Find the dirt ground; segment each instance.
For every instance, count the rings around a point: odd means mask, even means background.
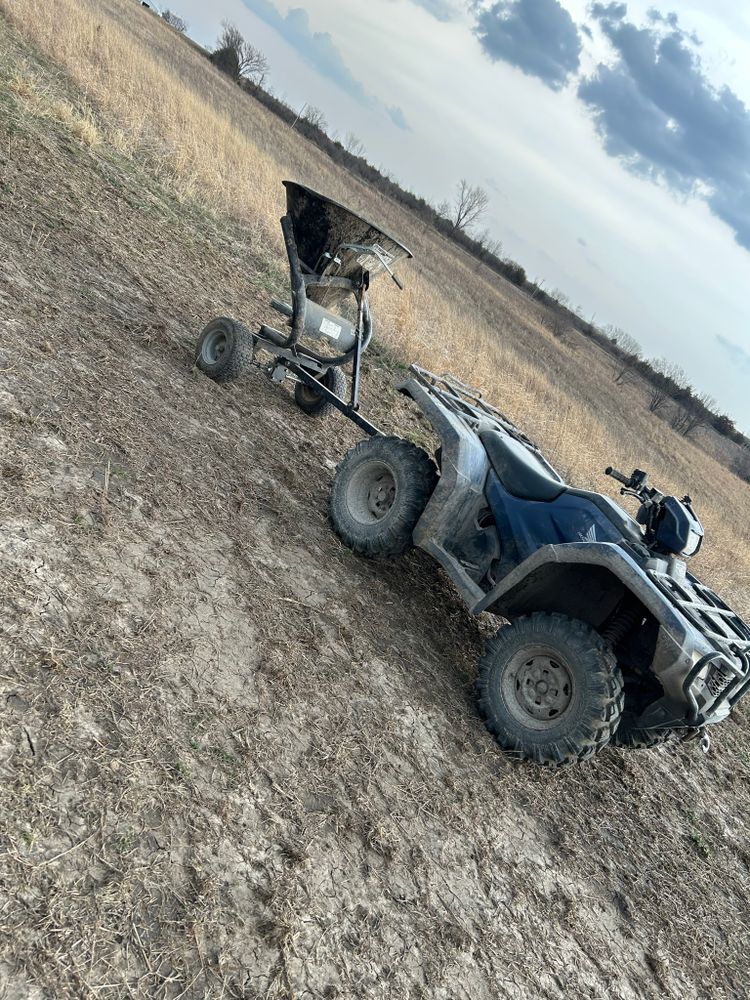
[[[0,25],[0,994],[10,998],[331,998],[727,1000],[746,996],[750,873],[748,720],[743,710],[718,730],[708,758],[693,744],[640,754],[611,750],[575,769],[547,774],[504,758],[481,725],[471,696],[475,664],[493,621],[471,619],[441,573],[419,552],[396,564],[366,562],[341,547],[327,524],[327,497],[335,464],[359,436],[344,419],[314,422],[257,371],[241,383],[218,387],[193,368],[195,334],[216,313],[258,322],[283,273],[280,261],[198,206],[177,202],[144,172],[104,147],[89,147],[63,123],[33,114],[9,86],[19,45]],[[376,423],[420,441],[427,432],[392,388],[402,371],[381,349],[366,361],[365,410]]]

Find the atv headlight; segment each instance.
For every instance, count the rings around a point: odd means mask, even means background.
[[[687,557],[694,556],[700,548],[703,538],[703,534],[695,530],[691,527],[688,532],[687,540],[681,554]]]
[[[655,533],[659,549],[663,552],[688,557],[695,555],[699,550],[703,535],[703,527],[689,505],[672,496],[666,496],[660,501],[658,521]]]

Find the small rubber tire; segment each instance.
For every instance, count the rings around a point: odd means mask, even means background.
[[[196,366],[206,375],[216,381],[221,382],[233,380],[247,374],[253,363],[255,347],[255,337],[245,325],[226,317],[218,317],[210,322],[201,333],[196,350]]]
[[[295,402],[303,412],[311,416],[326,417],[337,411],[336,407],[321,394],[317,392],[309,385],[301,381],[296,383],[294,393]],[[339,367],[330,367],[318,379],[323,386],[343,400],[346,396],[347,386],[346,377]]]
[[[590,625],[560,614],[532,613],[500,628],[490,641],[480,662],[477,683],[478,706],[488,728],[502,748],[513,757],[549,767],[557,767],[584,761],[607,745],[616,731],[624,705],[623,678],[613,650]]]
[[[330,517],[334,530],[346,546],[363,556],[393,558],[400,556],[413,547],[413,531],[433,492],[438,479],[436,465],[426,452],[414,444],[401,438],[376,436],[362,441],[349,451],[337,469],[332,488],[330,502]]]
[[[669,728],[659,729],[644,729],[637,726],[636,721],[637,716],[626,708],[622,713],[618,727],[611,740],[612,745],[624,749],[638,750],[645,749],[651,749],[671,741],[678,735],[674,730]]]

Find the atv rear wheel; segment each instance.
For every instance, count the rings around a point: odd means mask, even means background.
[[[311,416],[324,417],[334,412],[336,408],[319,392],[305,382],[300,381],[295,384],[294,396],[296,404],[306,413]],[[321,384],[340,398],[344,399],[347,387],[346,377],[339,367],[330,367],[317,378]]]
[[[367,556],[397,557],[413,546],[412,533],[436,485],[437,473],[434,462],[420,447],[400,438],[378,436],[361,441],[347,454],[337,470],[331,493],[330,516],[334,529],[343,542],[357,553]]]
[[[623,706],[623,681],[614,653],[598,633],[585,623],[557,614],[533,613],[501,628],[490,642],[480,662],[477,689],[479,707],[488,728],[502,748],[513,756],[547,766],[559,766],[585,760],[607,745],[618,727]]]
[[[249,329],[241,323],[226,317],[220,317],[211,321],[201,333],[196,350],[196,366],[209,377],[217,381],[229,381],[240,377],[248,372],[253,362],[255,345],[255,338]]]

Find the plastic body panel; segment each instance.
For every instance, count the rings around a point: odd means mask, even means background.
[[[544,545],[578,542],[622,542],[622,533],[602,511],[584,496],[563,493],[555,499],[547,501],[532,501],[520,499],[512,495],[504,488],[495,472],[491,470],[487,479],[486,492],[500,537],[501,559],[497,576],[504,576]]]
[[[478,438],[457,416],[444,408],[420,384],[409,382],[408,394],[412,396],[429,419],[442,441],[441,475],[437,486],[414,531],[414,543],[433,556],[446,570],[467,604],[472,606],[484,596],[484,591],[456,551],[456,526],[473,526],[478,512],[486,503],[484,492],[489,466],[485,451]]]

